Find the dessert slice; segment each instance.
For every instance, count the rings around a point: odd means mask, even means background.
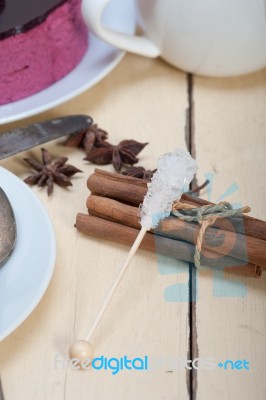
[[[15,101],[29,96],[48,87],[69,73],[80,61],[88,48],[88,31],[81,13],[81,0],[48,0],[44,1],[28,0],[0,0],[0,105]]]

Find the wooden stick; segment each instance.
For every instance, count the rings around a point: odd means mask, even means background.
[[[78,213],[76,219],[76,223],[75,225],[78,231],[87,235],[127,245],[131,245],[134,241],[139,231],[138,229],[129,227],[113,222],[85,214]],[[151,233],[146,233],[140,245],[140,248],[189,262],[193,262],[194,248],[192,244],[160,236],[155,235]],[[202,258],[202,264],[208,266],[222,270],[226,272],[253,277],[259,277],[261,274],[261,268],[249,263],[243,265],[236,259],[227,256],[221,257],[216,253],[207,249]]]
[[[204,255],[205,249],[214,251],[219,254],[228,255],[236,259],[245,261],[266,268],[266,250],[265,241],[258,239],[242,235],[237,233],[209,227],[205,233],[202,249],[202,255]],[[90,214],[139,229],[140,229],[139,216],[139,211],[137,207],[130,206],[112,199],[94,195],[90,195],[87,201],[87,206]],[[185,222],[175,217],[171,217],[162,221],[155,233],[168,237],[180,240],[184,240],[195,244],[199,230],[198,224]]]
[[[147,185],[148,181],[123,175],[116,173],[112,173],[95,168],[95,172],[88,177],[87,185],[91,193],[111,198],[135,206],[140,206],[147,191]],[[254,218],[244,214],[241,218],[230,218],[230,224],[228,224],[228,219],[217,219],[214,226],[224,230],[228,230],[263,240],[266,240],[266,222]],[[204,205],[213,204],[205,200],[186,194],[182,194],[181,201],[200,207]]]
[[[96,318],[86,338],[86,342],[90,342],[92,337],[100,322],[104,314],[114,295],[118,286],[124,275],[131,261],[139,246],[146,232],[146,228],[142,228],[138,233],[136,238],[129,252],[125,261],[122,266],[118,275],[109,292],[106,297],[104,302],[97,314]]]

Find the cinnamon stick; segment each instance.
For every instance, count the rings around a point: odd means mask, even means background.
[[[78,213],[76,219],[76,223],[75,225],[78,231],[84,234],[98,238],[104,239],[127,245],[131,245],[138,234],[138,229],[130,227],[82,213]],[[147,233],[144,238],[140,246],[143,249],[169,256],[186,261],[193,262],[194,246],[188,243],[160,236],[155,235],[151,233]],[[251,277],[259,277],[261,274],[261,268],[249,263],[245,265],[237,265],[230,267],[225,267],[224,271],[240,275],[245,275]],[[202,264],[207,266],[212,264],[213,256],[213,252],[207,250]]]
[[[206,250],[216,251],[220,256],[216,254],[216,258],[221,257],[221,255],[229,255],[234,259],[245,261],[266,268],[266,259],[265,242],[262,240],[242,235],[237,233],[209,227],[205,233],[202,248],[202,256]],[[130,206],[112,199],[94,195],[90,195],[87,201],[87,207],[90,214],[96,216],[139,229],[140,229],[139,216],[139,211],[137,207]],[[175,217],[170,217],[161,222],[155,233],[175,239],[188,241],[195,244],[198,235],[199,225],[195,223],[187,222],[181,220]]]
[[[121,202],[135,206],[140,206],[147,191],[147,185],[148,181],[137,178],[122,175],[122,174],[108,172],[99,169],[95,169],[95,172],[88,178],[87,185],[91,193],[107,197],[118,200]],[[214,226],[227,231],[235,232],[263,240],[266,240],[266,222],[254,218],[243,214],[243,217],[239,218],[222,219],[218,218],[213,226]],[[205,200],[184,193],[181,198],[181,201],[194,205],[197,207],[204,205],[213,204]]]

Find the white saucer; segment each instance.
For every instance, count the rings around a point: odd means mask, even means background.
[[[31,116],[45,111],[61,104],[77,96],[97,83],[113,70],[116,65],[121,61],[124,55],[122,51],[117,49],[97,38],[93,34],[89,34],[90,45],[88,50],[83,59],[75,69],[65,77],[48,88],[34,95],[22,100],[0,106],[0,125]],[[134,0],[112,0],[108,6],[103,17],[103,21],[106,26],[122,32],[132,34],[135,29],[135,11]]]
[[[2,340],[12,332],[27,318],[37,305],[44,294],[48,286],[54,270],[56,249],[54,231],[46,210],[28,186],[20,179],[10,172],[0,166],[0,185],[8,197],[14,211],[17,227],[17,238],[14,250],[10,257],[0,269],[0,340]]]

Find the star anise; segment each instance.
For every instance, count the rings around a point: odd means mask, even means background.
[[[73,176],[76,172],[83,172],[72,165],[66,163],[69,158],[61,157],[54,161],[53,162],[50,153],[46,149],[42,148],[42,163],[32,158],[23,158],[36,172],[29,176],[24,180],[27,184],[32,185],[36,184],[40,187],[47,185],[47,192],[49,196],[53,190],[53,183],[55,183],[62,187],[73,186],[69,178]]]
[[[108,134],[107,132],[99,128],[97,124],[93,124],[93,125],[89,127],[89,128],[77,133],[73,134],[69,136],[64,144],[65,145],[71,147],[79,147],[84,148],[86,153],[88,154],[90,152],[95,148],[99,147],[107,138]]]
[[[138,162],[138,158],[135,156],[149,143],[141,143],[134,140],[123,140],[117,145],[113,145],[107,142],[102,142],[99,148],[95,149],[88,153],[84,159],[98,165],[104,165],[112,163],[115,170],[119,172],[123,164],[132,165]]]
[[[128,176],[134,177],[142,179],[150,180],[155,172],[157,170],[146,170],[144,167],[140,166],[133,166],[123,171],[122,174]]]

